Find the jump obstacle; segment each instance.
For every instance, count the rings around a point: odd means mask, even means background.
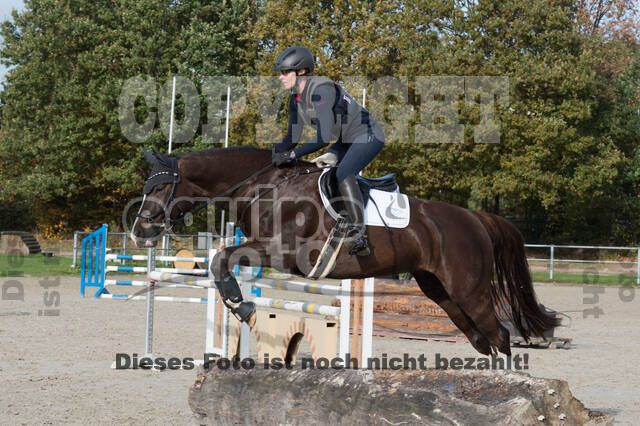
[[[313,359],[323,358],[332,359],[336,354],[343,360],[347,354],[358,360],[358,366],[371,357],[373,318],[373,278],[360,280],[342,280],[341,285],[316,282],[287,281],[259,278],[236,267],[235,272],[247,299],[254,301],[259,309],[256,326],[252,329],[230,317],[229,312],[216,295],[215,285],[207,269],[156,268],[156,262],[162,261],[210,263],[217,251],[211,248],[207,257],[196,257],[156,256],[156,248],[149,248],[147,255],[129,255],[107,254],[107,225],[103,226],[82,240],[81,277],[81,295],[85,297],[85,288],[98,287],[93,297],[97,299],[147,300],[147,311],[145,341],[145,356],[152,355],[154,301],[207,303],[206,335],[205,352],[227,357],[238,355],[241,359],[248,357],[250,333],[255,336],[259,361],[266,356],[281,357],[288,363],[295,363],[295,355],[302,338],[308,341]],[[341,307],[300,301],[268,298],[259,296],[261,288],[281,290],[339,297]],[[155,288],[195,288],[207,290],[207,298],[195,298],[155,296]],[[148,288],[146,295],[111,294],[107,289],[106,285],[143,286]],[[108,272],[147,273],[147,280],[127,280],[105,279]],[[108,260],[147,261],[147,266],[106,266]],[[319,315],[321,318],[302,317],[279,312],[273,310]],[[354,337],[349,348],[350,322],[353,328]],[[234,243],[239,244],[237,231]],[[362,337],[358,338],[360,328]]]

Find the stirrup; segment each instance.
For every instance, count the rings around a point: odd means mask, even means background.
[[[367,256],[371,254],[371,250],[366,238],[363,237],[351,243],[346,243],[348,251],[350,255]]]
[[[350,255],[366,256],[370,255],[371,251],[368,240],[363,230],[353,225],[352,224],[347,232],[347,236],[344,243]]]

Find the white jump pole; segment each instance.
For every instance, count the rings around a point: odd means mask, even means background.
[[[207,289],[207,308],[206,327],[205,350],[206,353],[216,353],[225,358],[227,354],[227,336],[224,332],[228,316],[223,315],[223,323],[219,325],[222,332],[221,348],[215,348],[215,329],[216,307],[216,290],[213,286]],[[208,269],[211,270],[211,264],[217,250],[213,248],[209,250],[209,260]]]
[[[366,108],[366,87],[363,88],[362,97],[362,107],[365,108]],[[361,172],[360,170],[359,175],[362,176],[362,171]]]
[[[148,289],[146,297],[146,320],[145,343],[145,357],[153,357],[152,353],[154,312],[154,293],[155,287],[151,285],[150,280],[148,283]],[[149,273],[155,269],[155,248],[151,246],[148,250],[147,271]]]
[[[368,361],[372,355],[373,320],[373,308],[374,286],[374,277],[365,278],[364,284],[363,295],[364,299],[363,304],[362,342],[362,367],[364,368],[368,365]]]
[[[228,146],[229,132],[230,105],[230,97],[231,89],[229,84],[227,87],[227,92],[226,115],[225,138],[225,148],[229,147]],[[223,209],[221,219],[221,231],[225,229],[225,211]]]
[[[341,304],[339,327],[339,350],[338,357],[343,360],[343,366],[346,367],[346,355],[349,351],[350,320],[351,304],[350,296],[351,288],[351,279],[342,279],[342,294],[340,297],[340,306]]]
[[[168,153],[171,154],[172,150],[172,137],[174,121],[174,114],[175,98],[176,80],[176,76],[174,76],[173,79],[172,95],[171,106],[170,127],[169,132],[169,142]]]

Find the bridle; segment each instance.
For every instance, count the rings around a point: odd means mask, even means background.
[[[163,208],[150,215],[145,215],[139,212],[136,217],[146,220],[151,226],[161,226],[170,229],[177,223],[183,221],[187,212],[184,212],[177,203],[175,206],[179,212],[179,216],[177,219],[173,219],[168,215],[166,214],[169,208],[174,201],[177,184],[180,180],[179,172],[171,172],[163,171],[151,175],[147,180],[147,182],[160,175],[173,175],[171,192]],[[165,223],[161,224],[156,224],[153,220],[161,214],[165,214]],[[146,195],[145,193],[142,204],[144,206]],[[165,225],[168,221],[169,226]]]
[[[152,226],[164,227],[167,233],[176,223],[183,221],[187,213],[191,213],[193,215],[199,211],[214,203],[220,199],[232,193],[253,179],[264,173],[273,167],[271,163],[269,164],[222,193],[210,199],[204,204],[199,206],[192,211],[183,211],[176,202],[175,207],[179,210],[179,215],[176,219],[172,219],[167,213],[168,209],[174,202],[177,185],[180,181],[180,176],[179,171],[169,172],[164,171],[153,174],[147,180],[147,182],[156,177],[163,174],[173,175],[171,192],[163,208],[150,215],[145,215],[139,212],[136,217],[146,220]],[[157,224],[152,220],[164,213],[165,215],[165,221],[161,224]],[[145,193],[142,203],[141,210],[146,198]]]

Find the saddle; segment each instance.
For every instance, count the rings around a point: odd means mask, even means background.
[[[368,178],[356,175],[356,179],[361,192],[364,207],[366,207],[370,197],[370,191],[374,189],[386,192],[398,192],[399,188],[396,179],[396,174],[392,173],[381,177],[373,178]],[[320,178],[320,188],[325,197],[330,200],[332,208],[337,212],[344,210],[344,207],[339,190],[336,175],[337,167],[331,167],[328,172],[322,174]]]

